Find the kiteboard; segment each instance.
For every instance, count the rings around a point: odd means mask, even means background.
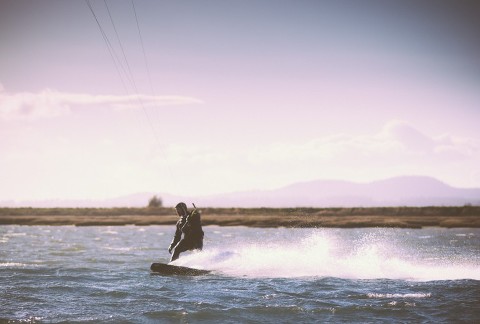
[[[151,267],[151,271],[157,274],[166,275],[176,275],[191,276],[195,276],[204,275],[212,272],[209,270],[191,268],[183,266],[178,266],[162,263],[152,263]]]

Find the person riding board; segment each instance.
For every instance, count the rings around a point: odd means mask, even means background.
[[[181,202],[175,206],[177,214],[180,218],[176,224],[176,231],[173,239],[168,249],[169,253],[172,254],[170,262],[171,262],[179,258],[180,253],[190,250],[202,250],[204,233],[202,229],[201,222],[200,213],[195,209],[189,212],[185,203]]]

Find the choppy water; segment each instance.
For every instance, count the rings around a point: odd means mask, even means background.
[[[214,270],[214,274],[197,277],[162,276],[150,274],[149,267],[152,262],[167,262],[169,257],[166,249],[173,235],[173,226],[76,227],[68,226],[0,226],[0,322],[14,321],[55,323],[59,322],[210,323],[264,322],[269,323],[322,322],[480,322],[480,229],[474,229],[284,229],[260,229],[241,227],[205,227],[205,248],[203,252],[182,254],[175,264]]]

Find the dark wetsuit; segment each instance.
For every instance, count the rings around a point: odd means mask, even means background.
[[[200,213],[194,209],[193,211],[189,212],[187,216],[183,216],[177,221],[176,226],[176,230],[173,241],[170,246],[169,251],[173,249],[172,257],[170,261],[173,261],[179,258],[180,253],[190,250],[194,250],[196,249],[201,250],[203,247],[203,241],[204,233],[202,229],[201,222]]]

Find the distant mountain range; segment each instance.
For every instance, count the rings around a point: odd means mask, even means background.
[[[434,178],[422,176],[405,176],[367,183],[357,183],[333,180],[321,180],[298,183],[274,190],[264,190],[237,192],[205,196],[189,197],[158,193],[139,193],[107,200],[56,200],[42,201],[0,202],[0,206],[7,207],[27,206],[32,207],[145,207],[152,196],[157,195],[161,198],[165,206],[173,206],[180,201],[184,201],[190,205],[190,202],[195,202],[197,206],[208,207],[350,207],[407,206],[449,206],[480,205],[480,188],[465,189],[452,187]]]
[[[367,183],[357,183],[333,180],[320,180],[293,184],[276,190],[240,192],[198,198],[198,205],[225,207],[237,206],[242,207],[362,207],[393,206],[460,206],[468,204],[475,205],[480,205],[480,188],[470,189],[454,188],[434,178],[421,176],[405,176]]]

